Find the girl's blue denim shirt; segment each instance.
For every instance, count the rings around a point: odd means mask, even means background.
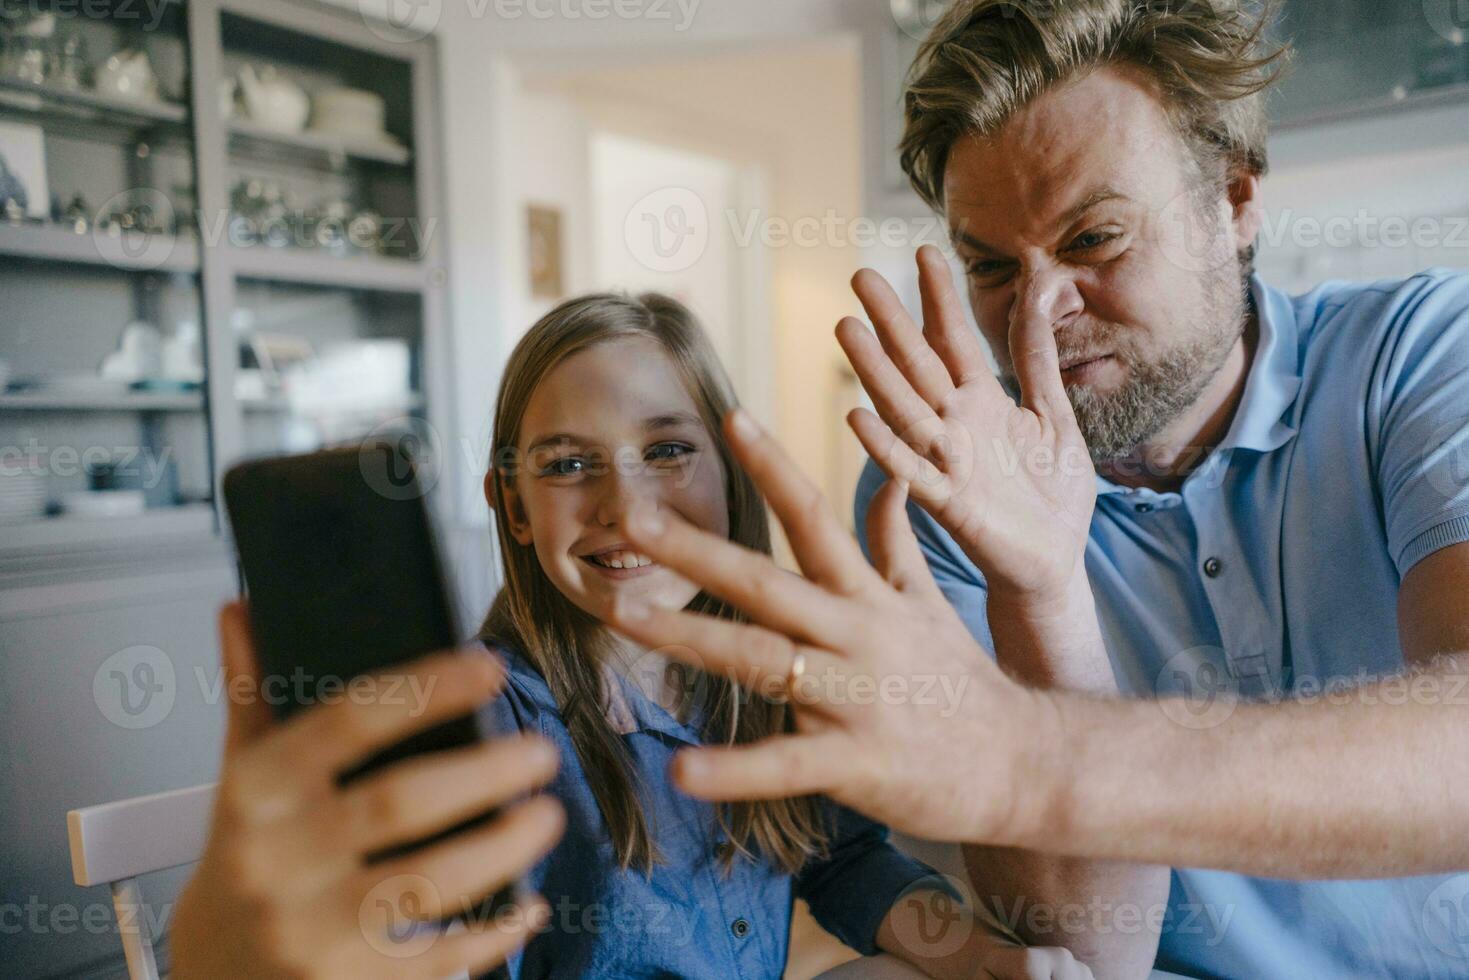
[[[537,732],[555,744],[562,755],[559,773],[548,789],[564,804],[568,819],[564,838],[528,875],[523,884],[545,896],[551,907],[551,924],[508,962],[508,973],[518,980],[595,977],[636,978],[708,977],[731,978],[778,978],[785,969],[793,896],[806,900],[819,924],[858,952],[874,955],[877,929],[895,901],[918,884],[946,890],[942,877],[889,844],[886,828],[829,801],[830,853],[792,877],[766,861],[738,857],[727,874],[719,857],[725,847],[713,804],[684,795],[669,780],[669,765],[676,750],[702,742],[695,727],[681,723],[631,684],[618,677],[608,715],[632,758],[662,861],[651,872],[619,869],[604,822],[555,701],[543,677],[519,651],[497,648],[509,668],[505,692],[481,710],[480,724],[494,733]]]

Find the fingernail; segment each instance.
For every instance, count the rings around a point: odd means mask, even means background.
[[[467,660],[475,664],[482,676],[483,681],[488,685],[497,684],[504,675],[504,666],[499,656],[493,651],[485,647],[470,647],[462,651]]]
[[[655,507],[640,507],[629,514],[628,520],[639,531],[648,536],[656,536],[662,534],[666,527],[666,523],[662,515]]]
[[[675,754],[673,764],[676,769],[675,776],[676,781],[685,784],[690,780],[696,780],[705,775],[707,768],[702,757],[697,751],[689,750],[682,750]]]
[[[742,408],[736,408],[731,412],[730,419],[731,429],[742,439],[752,439],[758,436],[760,431],[757,424],[747,411]]]

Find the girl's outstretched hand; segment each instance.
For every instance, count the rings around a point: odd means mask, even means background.
[[[442,917],[474,910],[479,899],[514,880],[546,853],[561,834],[564,818],[560,805],[546,796],[508,807],[493,821],[417,851],[368,866],[365,857],[392,845],[419,840],[549,782],[557,768],[556,750],[538,738],[511,738],[405,760],[339,788],[336,775],[415,732],[473,710],[503,686],[504,669],[484,652],[440,653],[393,670],[405,683],[368,685],[357,690],[384,691],[380,698],[339,698],[276,724],[263,698],[245,608],[236,602],[221,609],[220,628],[229,707],[227,738],[209,838],[199,867],[181,895],[171,931],[172,975],[178,980],[212,980],[220,977],[441,978],[463,970],[481,972],[501,962],[545,919],[545,903],[540,898],[444,934],[433,923]]]

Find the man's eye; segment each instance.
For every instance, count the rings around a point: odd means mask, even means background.
[[[644,457],[651,461],[667,461],[676,459],[693,452],[694,448],[688,444],[670,442],[657,444],[649,449]]]
[[[975,280],[999,280],[1003,278],[1007,267],[1004,263],[993,261],[982,261],[969,264],[965,268],[966,274]]]
[[[1074,240],[1071,247],[1073,250],[1084,251],[1098,248],[1115,240],[1121,236],[1117,233],[1095,232],[1087,232]]]

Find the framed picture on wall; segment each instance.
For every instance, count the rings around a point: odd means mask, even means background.
[[[50,214],[50,199],[46,173],[43,129],[38,126],[5,122],[0,122],[0,219],[14,220],[20,217],[44,221]]]
[[[564,286],[561,232],[562,216],[559,209],[531,204],[527,209],[528,233],[528,247],[531,293],[534,298],[555,300],[562,298]]]

